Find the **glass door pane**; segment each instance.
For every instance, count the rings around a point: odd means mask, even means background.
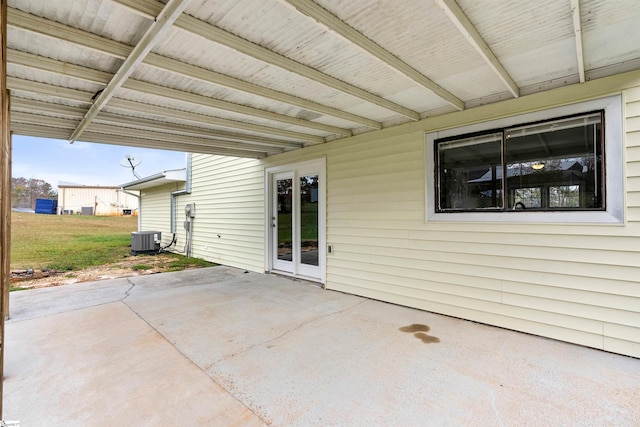
[[[277,193],[276,222],[277,226],[277,260],[292,261],[293,247],[292,248],[293,236],[293,181],[290,177],[286,179],[276,179]]]
[[[300,203],[300,263],[315,266],[319,266],[318,248],[318,175],[310,175],[300,177],[299,195]]]
[[[324,244],[324,217],[325,213],[324,184],[324,162],[318,160],[278,167],[276,172],[266,172],[270,182],[269,207],[269,271],[282,273],[313,280],[323,279],[325,261]]]

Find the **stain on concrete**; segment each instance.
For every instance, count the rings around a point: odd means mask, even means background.
[[[436,337],[428,335],[429,334],[425,333],[430,331],[430,327],[426,325],[422,324],[413,324],[399,328],[400,331],[408,333],[413,333],[414,337],[420,339],[423,343],[427,344],[434,343],[439,343],[440,339]]]
[[[424,343],[426,344],[433,343],[439,343],[440,339],[436,337],[428,335],[428,334],[420,332],[414,334],[414,338],[415,337],[419,339]]]
[[[400,331],[409,333],[422,332],[428,332],[430,329],[430,327],[426,325],[422,324],[413,324],[399,328]]]

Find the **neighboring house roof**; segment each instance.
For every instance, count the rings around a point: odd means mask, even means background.
[[[134,181],[123,184],[120,187],[127,190],[140,190],[159,186],[176,182],[186,182],[186,167],[181,169],[169,170]]]

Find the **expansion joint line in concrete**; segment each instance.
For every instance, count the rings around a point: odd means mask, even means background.
[[[307,320],[287,330],[278,336],[254,344],[235,353],[225,356],[206,367],[204,371],[207,371],[219,363],[249,351],[256,347],[263,346],[280,339],[291,333],[296,331],[310,324],[332,316],[337,315],[352,309],[368,301],[367,298],[357,303],[334,312],[324,314]]]

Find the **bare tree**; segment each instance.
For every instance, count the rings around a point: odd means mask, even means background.
[[[40,198],[51,199],[57,199],[57,192],[53,189],[51,185],[43,180],[30,178],[30,179],[21,177],[17,178],[12,178],[11,187],[11,202],[12,208],[27,208],[34,209],[35,207],[36,199]]]

